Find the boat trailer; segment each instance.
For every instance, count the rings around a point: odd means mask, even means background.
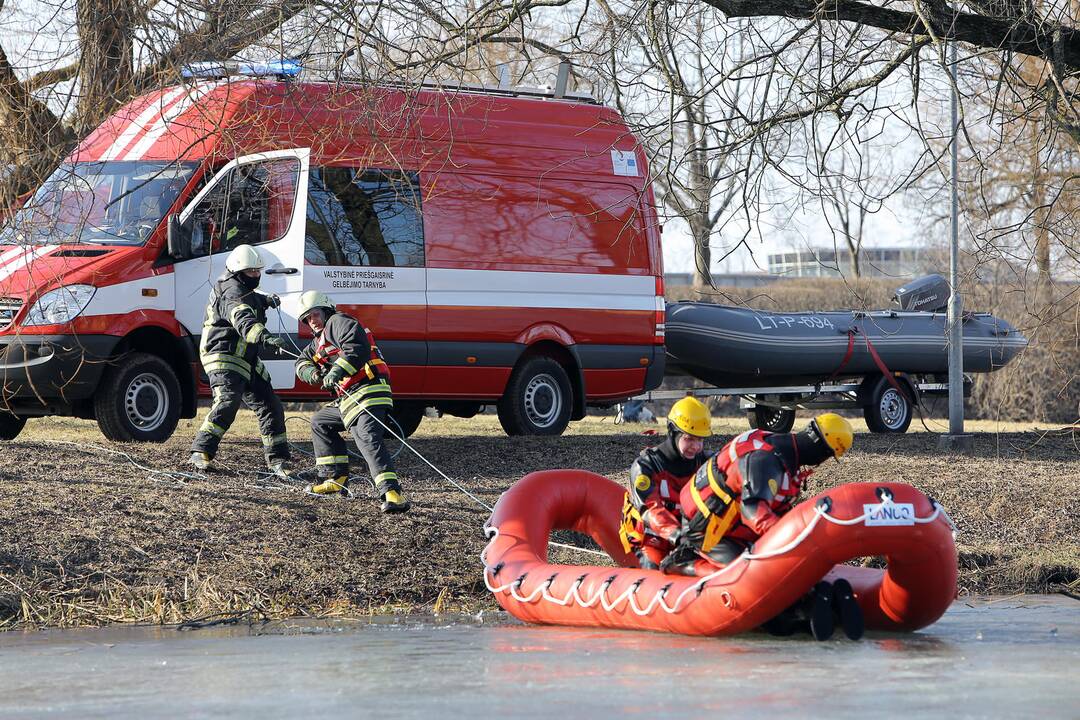
[[[734,388],[700,387],[653,390],[631,398],[640,401],[676,400],[689,395],[697,397],[740,396],[740,409],[745,410],[750,427],[776,432],[788,432],[793,427],[798,409],[861,409],[868,428],[874,433],[904,433],[908,429],[916,409],[921,406],[923,398],[947,396],[949,385],[933,376],[924,377],[895,373],[891,379],[880,374],[846,380],[809,385]],[[963,381],[964,398],[971,396],[972,378],[965,374]]]

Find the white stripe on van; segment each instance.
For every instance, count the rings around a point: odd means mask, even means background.
[[[163,110],[155,124],[131,149],[122,159],[126,160],[140,160],[165,132],[169,125],[206,94],[218,87],[222,83],[211,83],[193,88],[178,101],[169,108]]]
[[[36,247],[26,252],[20,257],[12,261],[0,269],[0,281],[5,280],[19,270],[24,270],[28,268],[36,258],[40,257],[56,249],[56,246],[45,245]]]
[[[567,309],[605,309],[656,312],[655,280],[653,276],[516,271],[429,269],[427,273],[427,303],[433,306],[560,308]]]
[[[23,245],[17,245],[15,247],[0,254],[0,267],[1,267],[18,256],[29,252],[30,247]]]
[[[574,309],[602,309],[656,312],[655,277],[610,274],[446,269],[430,268],[425,272],[423,268],[387,268],[352,266],[329,267],[306,265],[304,272],[304,288],[326,292],[335,301],[348,305],[359,304],[453,306],[494,308],[507,307]]]
[[[155,115],[160,116],[186,89],[182,86],[171,91],[142,111],[115,140],[100,159],[104,161],[115,160],[140,132],[144,131]]]
[[[98,288],[90,302],[82,313],[83,316],[94,316],[120,314],[145,310],[154,310],[173,311],[175,307],[174,295],[175,276],[172,272],[160,275],[149,276]],[[152,293],[145,292],[152,289]]]

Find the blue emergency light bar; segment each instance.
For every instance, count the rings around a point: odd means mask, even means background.
[[[223,78],[233,76],[258,77],[275,77],[282,80],[297,78],[303,68],[296,60],[282,60],[262,62],[212,61],[192,63],[182,68],[181,75],[185,78]]]

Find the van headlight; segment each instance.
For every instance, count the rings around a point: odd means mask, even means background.
[[[27,326],[42,325],[57,325],[67,323],[79,315],[87,306],[95,293],[96,287],[89,285],[71,285],[55,289],[46,293],[39,298],[31,308],[22,324]]]

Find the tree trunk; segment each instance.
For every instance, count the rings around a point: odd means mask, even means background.
[[[849,239],[848,242],[850,258],[850,267],[853,277],[857,279],[861,277],[860,258],[860,248]]]
[[[693,289],[699,292],[707,292],[712,290],[713,286],[710,266],[711,262],[711,249],[709,243],[709,232],[707,228],[701,227],[695,227],[696,223],[691,223],[691,229],[694,240],[694,251],[695,267]]]
[[[77,0],[77,21],[81,52],[79,77],[81,84],[74,131],[81,137],[96,127],[118,107],[129,100],[133,93],[133,44],[134,0]]]
[[[10,207],[19,196],[38,186],[68,151],[73,140],[70,133],[44,103],[35,98],[20,81],[4,50],[0,48],[0,157],[0,161],[14,168],[0,180],[0,212]]]
[[[1046,181],[1041,169],[1037,142],[1033,146],[1032,159],[1032,203],[1033,207],[1034,243],[1033,259],[1037,272],[1034,300],[1039,312],[1050,303],[1051,256],[1050,249],[1050,234],[1047,225],[1049,211],[1046,205]]]

